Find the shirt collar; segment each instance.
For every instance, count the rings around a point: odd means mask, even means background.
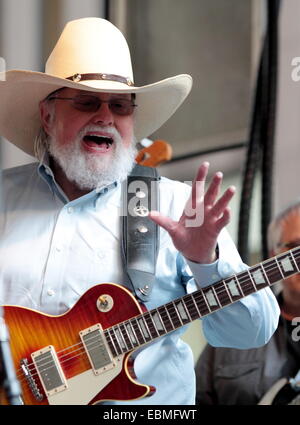
[[[57,195],[60,200],[65,204],[72,204],[74,205],[84,201],[90,200],[94,200],[94,206],[96,206],[98,199],[103,195],[114,189],[119,185],[118,182],[114,182],[105,186],[100,188],[94,189],[90,192],[73,201],[69,201],[66,195],[56,181],[52,170],[49,164],[49,156],[47,152],[45,152],[38,166],[38,172],[40,176],[48,185],[52,193]]]

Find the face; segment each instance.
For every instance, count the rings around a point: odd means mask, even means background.
[[[85,107],[77,109],[71,100],[61,99],[54,99],[41,103],[41,118],[46,132],[50,138],[49,150],[50,154],[63,170],[68,180],[74,182],[82,189],[92,189],[100,185],[107,184],[118,179],[124,178],[132,168],[136,152],[133,140],[133,114],[127,115],[120,115],[116,109],[111,108],[107,101],[116,100],[131,101],[131,94],[96,93],[79,90],[64,88],[53,95],[58,98],[72,98],[80,96],[80,99],[86,99],[85,95],[92,95],[99,99],[103,102],[96,111],[85,110]]]
[[[287,251],[287,250],[300,245],[300,214],[299,210],[295,210],[290,213],[281,223],[281,232],[280,245],[277,251],[276,250],[276,254]],[[283,291],[288,291],[295,294],[300,295],[300,274],[296,274],[284,280],[283,287]],[[288,245],[287,247],[283,245]]]

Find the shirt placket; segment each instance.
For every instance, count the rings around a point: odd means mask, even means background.
[[[73,238],[76,208],[67,203],[59,213],[54,227],[49,249],[49,253],[44,273],[43,286],[41,300],[41,306],[47,305],[51,311],[55,311],[59,314],[59,308],[65,276],[65,271],[72,239]]]

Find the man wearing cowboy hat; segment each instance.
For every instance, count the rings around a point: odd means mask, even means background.
[[[129,49],[123,35],[108,21],[98,18],[86,18],[70,22],[66,26],[47,62],[45,73],[25,71],[8,71],[0,85],[0,134],[29,154],[37,157],[39,162],[7,170],[3,174],[0,252],[0,304],[17,304],[52,315],[62,314],[72,307],[84,292],[96,283],[105,282],[126,283],[120,252],[121,233],[119,224],[121,200],[121,183],[132,170],[136,153],[134,140],[140,140],[157,130],[175,111],[188,95],[192,84],[190,75],[180,75],[152,84],[140,87],[134,86]],[[232,241],[224,228],[229,220],[229,202],[235,192],[232,186],[218,197],[223,174],[215,174],[204,196],[198,196],[197,184],[205,181],[209,163],[202,163],[194,183],[191,200],[189,186],[162,178],[159,184],[160,212],[149,213],[149,218],[161,227],[156,277],[151,296],[146,306],[151,309],[245,269]],[[193,404],[195,397],[195,381],[191,349],[179,338],[183,332],[182,327],[135,352],[134,370],[138,381],[157,388],[152,397],[130,401],[135,404]],[[267,288],[236,302],[231,306],[203,318],[203,331],[211,345],[244,348],[266,344],[276,328],[279,314],[277,303],[271,291]],[[183,211],[185,204],[190,202],[205,214],[197,226],[186,226],[187,216]],[[179,309],[179,315],[184,323],[184,311]],[[129,399],[125,389],[123,400]],[[212,305],[216,299],[207,301]]]

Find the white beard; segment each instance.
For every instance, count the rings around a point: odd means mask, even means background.
[[[107,185],[116,181],[123,181],[132,170],[137,152],[134,141],[128,148],[123,145],[121,136],[115,128],[94,126],[87,126],[80,132],[74,141],[63,146],[57,143],[56,138],[49,138],[48,149],[49,153],[63,170],[68,180],[75,183],[80,189],[87,190],[92,190]],[[114,141],[112,148],[114,150],[111,155],[95,156],[84,151],[81,147],[81,141],[84,135],[89,131],[98,131],[102,130],[111,135]]]

